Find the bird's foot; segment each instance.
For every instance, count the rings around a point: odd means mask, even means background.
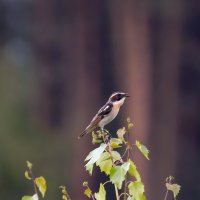
[[[110,136],[111,136],[108,130],[104,129],[101,129],[102,136],[104,143],[108,144],[110,141]]]

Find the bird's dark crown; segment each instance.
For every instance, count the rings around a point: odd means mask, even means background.
[[[110,96],[109,101],[110,101],[114,102],[119,101],[125,97],[129,97],[130,96],[126,93],[120,92],[115,92]]]

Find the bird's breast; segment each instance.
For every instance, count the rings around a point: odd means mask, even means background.
[[[102,127],[103,127],[107,124],[111,122],[117,115],[119,111],[120,105],[119,107],[117,106],[113,106],[113,107],[112,111],[99,122],[99,126]]]

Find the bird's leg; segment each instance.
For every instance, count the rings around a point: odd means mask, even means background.
[[[101,133],[104,134],[109,134],[110,135],[109,131],[107,129],[101,128]]]

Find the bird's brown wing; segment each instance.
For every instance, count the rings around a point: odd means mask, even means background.
[[[78,138],[80,139],[82,137],[86,134],[87,134],[93,131],[97,128],[98,124],[102,118],[100,117],[102,116],[95,115],[95,116],[90,123],[86,128],[81,134]]]
[[[86,128],[81,134],[78,138],[80,139],[82,137],[86,134],[90,133],[91,132],[97,128],[98,124],[104,117],[105,116],[111,112],[113,106],[112,103],[106,103],[98,112],[94,117],[90,123]]]

